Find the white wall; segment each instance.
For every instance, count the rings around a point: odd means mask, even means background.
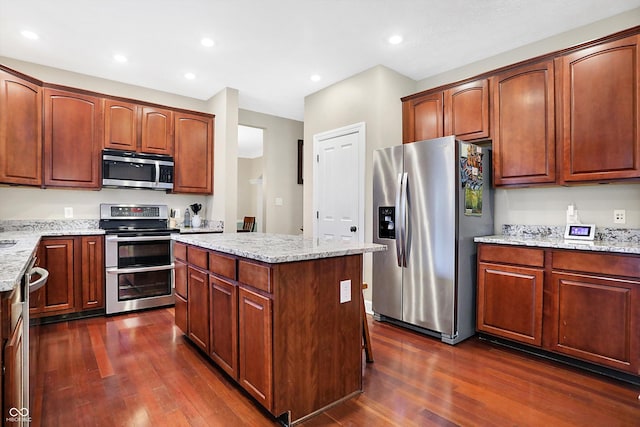
[[[292,234],[300,234],[303,223],[303,186],[297,183],[297,141],[303,138],[303,122],[246,110],[239,109],[239,124],[263,129],[263,190],[264,202],[263,219],[264,231],[269,233]],[[282,205],[278,206],[275,202],[277,198],[282,200]]]
[[[495,193],[496,212],[495,219],[495,232],[500,233],[503,224],[551,225],[564,225],[566,216],[565,212],[569,203],[573,202],[579,210],[582,221],[604,226],[627,228],[640,228],[640,184],[597,185],[566,187],[507,189],[498,189]],[[524,60],[566,48],[599,38],[636,26],[640,23],[640,7],[630,11],[511,51],[435,76],[417,82],[417,90],[420,91],[467,78]],[[613,209],[627,209],[627,223],[623,225],[613,223]]]
[[[384,66],[377,66],[310,95],[305,98],[305,126],[304,133],[305,141],[313,142],[313,135],[363,121],[366,127],[365,192],[365,241],[372,241],[373,220],[372,205],[372,152],[379,148],[400,144],[402,140],[402,108],[400,98],[416,91],[414,81]],[[304,229],[307,236],[312,235],[313,225],[313,184],[312,180],[313,156],[312,143],[306,143],[304,149]],[[371,284],[371,254],[366,254],[364,258],[364,281]],[[370,300],[370,287],[365,293],[365,299]]]
[[[257,185],[250,182],[259,178],[263,175],[263,157],[255,158],[238,158],[238,188],[237,207],[238,219],[241,219],[245,216],[257,216],[258,212],[257,199]]]

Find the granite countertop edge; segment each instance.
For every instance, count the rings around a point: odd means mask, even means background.
[[[173,239],[180,242],[241,257],[274,264],[318,259],[360,254],[386,250],[386,246],[372,243],[353,243],[337,242],[300,236],[263,233],[225,233],[221,234],[189,235],[173,235]]]
[[[633,242],[622,242],[598,240],[591,242],[587,241],[567,240],[563,238],[555,237],[521,236],[498,235],[474,237],[474,241],[478,243],[503,244],[507,245],[562,249],[566,249],[586,251],[634,254],[640,254],[640,244]]]

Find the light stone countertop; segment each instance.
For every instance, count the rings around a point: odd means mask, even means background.
[[[640,230],[634,229],[616,229],[604,227],[596,227],[595,233],[596,237],[594,241],[564,240],[564,226],[515,225],[505,224],[502,228],[503,234],[477,237],[473,240],[478,243],[486,243],[521,246],[589,251],[636,254],[640,254]]]
[[[173,239],[180,242],[195,245],[203,248],[269,263],[281,263],[325,258],[366,253],[386,250],[386,246],[372,243],[355,243],[306,237],[298,235],[291,235],[260,233],[246,233],[200,234],[191,235],[185,234],[173,235]]]

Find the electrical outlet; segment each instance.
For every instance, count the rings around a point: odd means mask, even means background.
[[[73,208],[71,207],[65,207],[64,210],[64,217],[68,219],[71,218],[73,218]]]
[[[618,209],[614,210],[614,223],[621,224],[625,224],[626,222],[626,210],[622,209]]]
[[[351,280],[344,280],[340,281],[340,303],[345,303],[351,301]]]

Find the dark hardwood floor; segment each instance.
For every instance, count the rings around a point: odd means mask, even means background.
[[[373,427],[380,426],[640,426],[640,387],[569,367],[472,338],[453,347],[436,340],[369,319],[375,363],[363,364],[364,393],[301,424],[307,427],[336,425]],[[36,401],[32,407],[33,426],[269,426],[278,424],[219,370],[207,362],[173,325],[173,309],[158,309],[134,314],[72,321],[42,326],[40,330],[40,352]]]

